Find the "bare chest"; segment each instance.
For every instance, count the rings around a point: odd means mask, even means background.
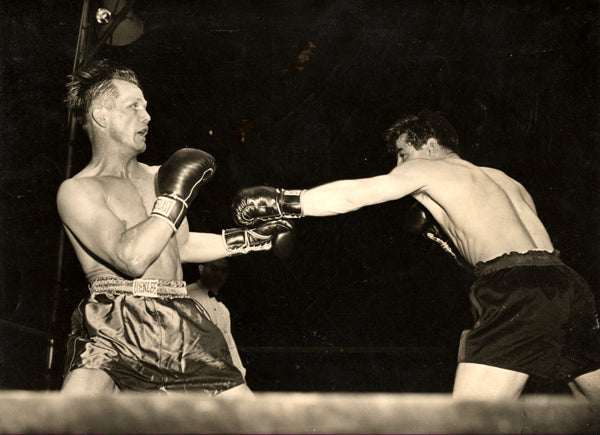
[[[114,178],[109,178],[102,181],[105,194],[106,204],[117,217],[129,228],[147,218],[151,211],[156,197],[152,176],[138,180],[129,180]]]

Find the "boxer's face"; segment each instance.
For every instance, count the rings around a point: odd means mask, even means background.
[[[113,107],[110,108],[111,120],[110,126],[111,130],[111,136],[117,141],[143,151],[146,145],[146,135],[148,131],[148,124],[150,120],[150,116],[146,110],[147,103],[140,88],[132,83],[122,80],[114,80],[113,83],[117,89],[119,96],[114,100]]]

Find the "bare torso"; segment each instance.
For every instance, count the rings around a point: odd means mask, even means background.
[[[158,168],[137,163],[138,167],[135,176],[128,178],[106,175],[92,167],[87,167],[69,181],[80,184],[87,190],[96,193],[103,203],[99,206],[108,208],[116,218],[122,222],[124,229],[128,229],[143,221],[149,216],[156,198],[154,184],[154,176]],[[172,237],[163,251],[140,278],[148,278],[182,280],[182,271],[176,237]],[[67,233],[86,276],[89,281],[101,276],[118,276],[127,278],[94,255],[76,237],[67,226]],[[77,198],[72,198],[69,207],[78,207]]]
[[[449,236],[465,259],[473,265],[481,261],[487,261],[509,252],[524,252],[532,250],[540,250],[553,251],[553,246],[545,228],[538,217],[531,197],[520,184],[499,170],[479,167],[459,158],[451,158],[431,161],[421,161],[428,181],[425,186],[413,195],[419,201],[427,208]]]

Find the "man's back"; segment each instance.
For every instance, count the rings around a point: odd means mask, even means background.
[[[473,265],[481,261],[486,261],[509,252],[525,252],[531,250],[540,250],[553,251],[553,247],[545,228],[537,216],[534,204],[530,196],[522,186],[502,172],[496,169],[479,167],[459,158],[449,158],[437,160],[416,160],[406,167],[411,173],[421,170],[425,181],[424,187],[414,194],[415,198],[424,204],[451,238],[463,256]]]

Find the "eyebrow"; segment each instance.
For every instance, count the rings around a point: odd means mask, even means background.
[[[147,106],[147,100],[143,99],[145,98],[137,97],[129,97],[131,98],[127,98],[124,100],[128,103],[132,103],[139,102],[145,103]]]

